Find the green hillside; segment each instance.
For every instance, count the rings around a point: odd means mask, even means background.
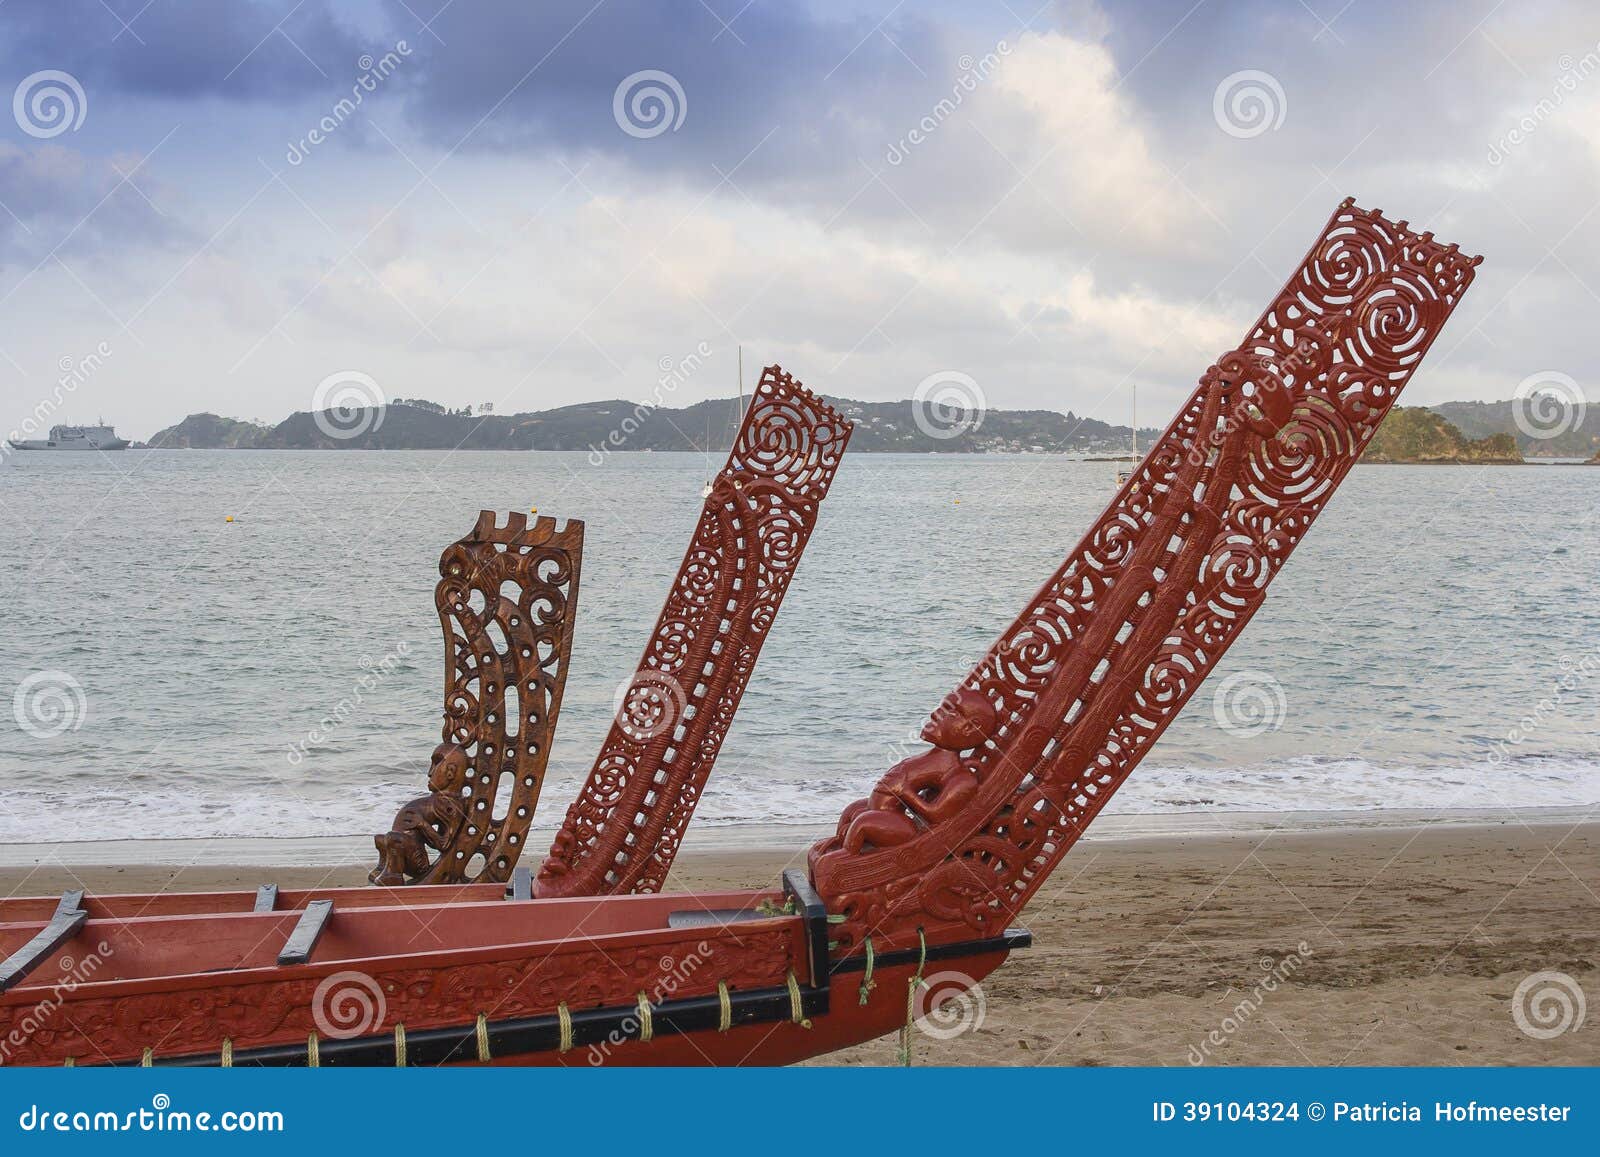
[[[222,417],[211,413],[192,414],[177,424],[159,431],[147,441],[151,448],[249,448],[255,446],[270,428],[245,421]]]
[[[1480,439],[1496,434],[1510,434],[1525,457],[1532,458],[1547,457],[1586,458],[1600,453],[1600,404],[1586,407],[1582,422],[1570,430],[1562,429],[1569,412],[1552,397],[1548,399],[1509,400],[1494,402],[1447,402],[1430,407],[1456,426],[1468,439]],[[1526,428],[1535,431],[1555,427],[1557,431],[1551,437],[1535,438],[1524,432],[1515,421],[1515,415],[1520,408]]]
[[[380,410],[344,414],[299,412],[270,429],[206,414],[194,415],[150,438],[151,446],[191,448],[330,449],[523,449],[603,452],[656,451],[726,452],[738,424],[738,399],[726,397],[675,409],[618,400],[587,403],[515,415],[472,415],[420,400],[396,400]],[[851,444],[852,451],[973,452],[1066,451],[1088,453],[1128,453],[1132,436],[1131,428],[1046,410],[988,410],[976,427],[946,438],[933,437],[918,425],[913,401],[869,402],[829,398],[856,425]],[[952,411],[935,417],[940,426],[959,426],[963,415]],[[1147,446],[1159,432],[1143,428],[1139,438]]]
[[[1515,441],[1509,434],[1499,433],[1478,439],[1470,439],[1437,412],[1425,407],[1395,407],[1386,417],[1363,454],[1363,461],[1374,463],[1446,463],[1515,464],[1524,461]]]

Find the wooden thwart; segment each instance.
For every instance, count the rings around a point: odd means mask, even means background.
[[[0,994],[19,983],[79,931],[88,919],[88,913],[82,909],[83,891],[77,890],[64,893],[53,916],[43,929],[0,965]]]
[[[334,909],[334,901],[327,899],[309,901],[278,956],[278,964],[283,965],[294,965],[307,963]]]

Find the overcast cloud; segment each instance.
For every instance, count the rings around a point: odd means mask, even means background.
[[[816,389],[873,400],[904,397],[936,370],[971,374],[994,406],[1055,408],[1121,419],[1135,385],[1144,422],[1161,424],[1210,361],[1237,341],[1340,199],[1350,194],[1487,257],[1477,285],[1407,394],[1410,402],[1509,397],[1520,381],[1543,370],[1571,374],[1595,400],[1600,357],[1589,339],[1600,304],[1600,14],[1592,3],[1110,3],[687,0],[262,2],[226,5],[187,0],[11,0],[0,7],[0,93],[21,93],[0,124],[0,425],[10,429],[53,387],[61,364],[108,345],[106,364],[71,398],[72,418],[103,416],[139,437],[199,409],[274,420],[308,405],[317,382],[341,369],[371,374],[387,394],[515,410],[650,393],[661,363],[707,344],[715,352],[675,401],[732,392],[737,343],[752,366],[777,360]],[[52,83],[67,96],[66,127],[26,98]],[[621,82],[639,72],[666,100],[631,105]]]

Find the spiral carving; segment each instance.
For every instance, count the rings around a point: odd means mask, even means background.
[[[589,778],[569,810],[537,879],[539,895],[584,895],[658,891],[664,882],[793,574],[811,534],[851,432],[851,423],[775,365],[765,370],[724,467],[715,480],[690,545],[636,673],[619,699],[619,712]]]
[[[1182,708],[1264,600],[1267,588],[1366,444],[1467,288],[1478,260],[1346,201],[1339,206],[1301,264],[1237,349],[1220,358],[1099,520],[961,685],[993,707],[995,724],[982,742],[962,753],[951,780],[967,793],[959,810],[930,822],[911,816],[915,834],[854,853],[843,845],[848,823],[809,852],[813,881],[840,921],[831,931],[842,952],[857,952],[868,934],[880,950],[1002,926],[1017,913]],[[874,798],[892,798],[890,772]]]
[[[483,511],[473,532],[444,550],[435,597],[446,646],[443,742],[435,753],[430,794],[403,807],[391,831],[376,838],[381,860],[371,879],[382,884],[506,881],[518,860],[537,805],[560,708],[572,643],[582,551],[583,523],[573,520],[558,530],[554,518],[540,518],[530,527],[526,516],[514,512],[500,528],[492,512]]]

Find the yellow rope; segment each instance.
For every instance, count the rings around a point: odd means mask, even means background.
[[[148,1047],[143,1050],[141,1062],[141,1067],[153,1067],[153,1049]]]
[[[407,1058],[406,1033],[403,1023],[397,1023],[394,1030],[395,1048],[395,1067],[407,1067]]]
[[[651,1007],[646,993],[642,990],[638,994],[637,1011],[641,1022],[640,1037],[640,1042],[647,1042],[651,1040],[653,1035],[653,1023]]]
[[[791,967],[787,975],[787,986],[790,998],[791,1012],[791,1021],[808,1029],[812,1027],[811,1021],[803,1016],[803,1007],[801,994],[796,975]]]
[[[63,1067],[72,1068],[70,1067],[75,1067],[75,1057],[69,1056],[65,1058]]]
[[[559,1052],[564,1053],[570,1051],[573,1046],[573,1033],[571,1015],[566,1003],[562,1002],[558,1007],[558,1018],[560,1030],[560,1037]]]
[[[869,994],[875,986],[873,975],[875,964],[875,953],[870,935],[865,938],[866,961],[863,979],[859,987],[859,1003],[862,1007],[868,1004]]]
[[[225,1038],[221,1049],[220,1066],[224,1068],[229,1068],[233,1067],[233,1044],[231,1038]]]
[[[313,1032],[308,1035],[307,1054],[307,1061],[308,1067],[315,1068],[320,1067],[320,1052],[317,1034]]]
[[[910,1067],[912,1060],[912,1038],[915,1015],[915,995],[918,988],[924,984],[923,975],[927,957],[927,947],[923,929],[919,926],[918,931],[920,951],[916,973],[908,981],[906,1021],[901,1030],[901,1045],[899,1058],[904,1066]]]
[[[718,1032],[727,1032],[731,1026],[731,1000],[726,982],[718,980],[719,1018]]]
[[[491,1058],[487,1017],[481,1013],[477,1015],[476,1028],[476,1035],[478,1059],[480,1063],[487,1063]]]

